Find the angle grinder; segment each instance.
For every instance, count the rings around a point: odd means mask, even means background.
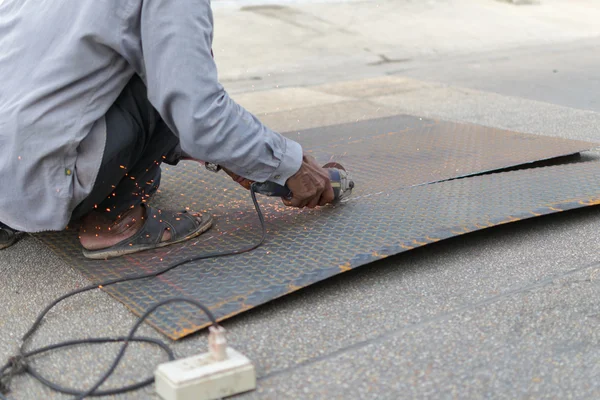
[[[354,188],[354,182],[343,166],[339,163],[331,162],[324,165],[323,168],[328,171],[334,193],[334,203],[350,196],[353,188]],[[256,182],[252,184],[256,192],[267,196],[280,197],[288,200],[292,198],[293,194],[289,188],[272,182],[267,181],[262,183]]]
[[[334,202],[337,202],[350,196],[354,186],[354,182],[349,174],[341,164],[335,162],[331,162],[324,165],[323,168],[326,169],[329,175],[334,193]],[[252,186],[255,192],[267,196],[276,197],[280,197],[288,200],[292,198],[293,194],[289,188],[270,181],[264,182],[253,182],[241,177],[236,181],[248,189]],[[205,163],[206,168],[216,173],[221,167],[209,163]]]

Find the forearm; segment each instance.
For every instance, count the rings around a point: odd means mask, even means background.
[[[191,131],[197,134],[187,136],[183,131],[180,136],[182,150],[192,157],[217,164],[235,173],[251,180],[260,182],[268,180],[282,184],[300,168],[302,157],[302,149],[300,145],[271,130],[263,124],[255,117],[237,104],[223,91],[222,98],[207,107],[202,107],[206,115],[194,115],[189,122]],[[207,126],[203,121],[211,121],[215,122]]]

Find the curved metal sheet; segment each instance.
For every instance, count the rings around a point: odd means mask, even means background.
[[[344,204],[313,210],[295,210],[284,207],[279,200],[262,198],[269,231],[267,244],[252,253],[186,264],[156,279],[115,285],[104,289],[139,315],[156,301],[173,296],[191,296],[209,306],[221,320],[332,276],[379,259],[450,237],[517,220],[595,204],[600,200],[600,164],[593,162],[499,173],[425,185],[414,186],[579,152],[594,146],[589,143],[513,133],[487,128],[401,116],[361,124],[336,126],[302,132],[305,147],[324,162],[332,158],[343,163],[352,173],[357,185],[352,198]],[[258,226],[248,194],[225,176],[208,173],[194,162],[165,169],[161,191],[153,201],[159,206],[186,207],[215,214],[217,221],[213,229],[194,241],[108,261],[89,261],[81,255],[74,230],[37,235],[51,248],[95,282],[145,271],[151,271],[198,253],[241,247],[251,243],[258,238]],[[178,339],[206,326],[206,319],[187,304],[161,308],[148,322],[171,338]],[[362,134],[348,136],[348,130]]]

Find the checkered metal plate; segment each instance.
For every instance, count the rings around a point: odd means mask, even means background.
[[[332,159],[342,162],[353,175],[356,185],[353,197],[343,204],[312,210],[286,209],[278,199],[261,198],[269,232],[266,244],[252,253],[186,264],[155,279],[118,284],[104,289],[139,315],[157,301],[173,296],[190,296],[207,305],[221,320],[355,267],[443,239],[517,220],[595,204],[600,200],[600,163],[592,162],[500,173],[444,182],[440,181],[579,152],[595,146],[589,143],[513,133],[482,127],[401,116],[357,124],[335,126],[287,134],[297,139],[322,162]],[[211,174],[195,163],[182,163],[176,167],[165,168],[161,191],[154,199],[154,205],[208,212],[215,216],[216,224],[210,231],[187,243],[107,261],[92,261],[82,257],[75,229],[38,236],[54,251],[95,282],[154,270],[197,254],[247,246],[257,240],[260,232],[248,193],[229,180],[224,174]],[[179,339],[208,325],[206,318],[188,305],[176,304],[159,310],[147,321],[170,338]]]

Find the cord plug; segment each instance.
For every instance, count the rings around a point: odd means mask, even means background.
[[[225,330],[223,327],[216,325],[218,326],[210,326],[208,339],[209,345],[209,349],[215,361],[224,361],[227,357],[226,351],[227,347],[227,344],[225,336]]]
[[[155,372],[155,384],[157,394],[165,400],[214,400],[251,390],[256,389],[256,376],[254,367],[249,359],[235,350],[227,346],[225,335],[225,329],[217,325],[209,327],[209,352],[195,356],[166,363],[159,365]]]

